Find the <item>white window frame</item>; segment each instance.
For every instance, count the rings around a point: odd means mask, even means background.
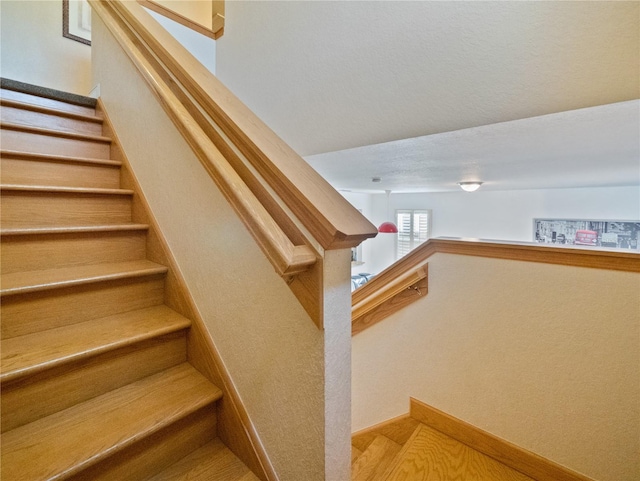
[[[396,240],[395,252],[397,260],[406,255],[431,237],[432,211],[429,209],[398,209],[395,216],[398,229]],[[416,226],[417,215],[426,215],[426,223]],[[409,216],[408,237],[406,234],[407,230],[406,219],[407,214]]]

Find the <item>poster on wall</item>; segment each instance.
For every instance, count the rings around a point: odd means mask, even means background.
[[[87,45],[91,45],[91,9],[86,0],[63,0],[63,36]]]
[[[638,240],[640,236],[640,221],[596,220],[545,219],[544,219],[533,219],[534,241],[540,243],[574,245],[598,247],[639,250]]]

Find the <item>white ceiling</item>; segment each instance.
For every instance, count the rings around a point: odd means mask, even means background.
[[[339,189],[370,190],[373,175],[384,178],[376,190],[411,191],[437,191],[454,189],[457,181],[480,177],[486,184],[483,189],[504,189],[594,185],[639,185],[638,104],[624,102],[640,98],[640,2],[482,1],[235,1],[226,3],[225,35],[217,41],[217,76],[266,123]]]
[[[636,100],[513,121],[373,145],[306,157],[307,161],[336,188],[361,192],[379,192],[386,189],[396,192],[437,192],[458,190],[457,181],[484,181],[483,190],[585,187],[594,185],[605,186],[640,185],[640,101]],[[381,179],[379,183],[372,182],[373,176]]]

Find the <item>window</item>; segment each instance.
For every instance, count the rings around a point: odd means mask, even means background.
[[[396,210],[396,217],[398,229],[396,247],[396,259],[403,257],[429,238],[430,234],[431,210]]]

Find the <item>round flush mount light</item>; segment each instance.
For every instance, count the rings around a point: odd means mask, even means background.
[[[459,182],[458,184],[462,190],[466,191],[467,192],[473,192],[477,190],[483,183],[484,182],[475,181],[471,181],[473,182]]]

